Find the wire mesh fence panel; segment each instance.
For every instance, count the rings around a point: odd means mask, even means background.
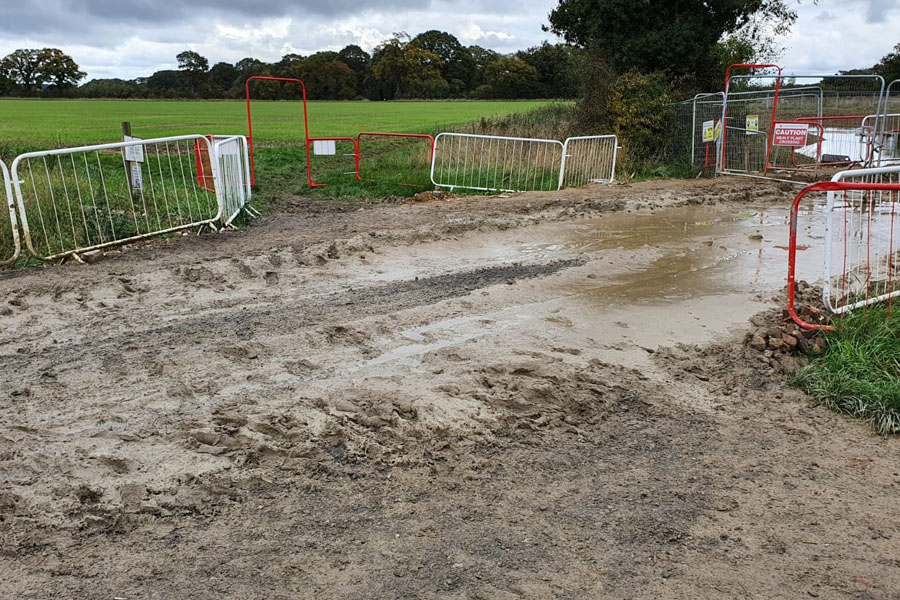
[[[729,78],[723,117],[727,126],[720,144],[721,170],[727,172],[747,172],[741,168],[741,151],[729,147],[732,143],[742,146],[740,132],[732,133],[736,128],[767,135],[765,152],[760,159],[756,145],[742,164],[751,166],[750,172],[813,170],[823,166],[838,167],[861,167],[873,164],[874,156],[872,152],[880,126],[884,97],[884,80],[876,75],[785,76],[767,71],[760,73],[735,75]],[[863,121],[867,115],[875,115],[872,127],[863,127]]]
[[[213,136],[213,154],[217,159],[216,182],[220,202],[223,208],[222,219],[223,224],[227,226],[246,208],[252,198],[252,190],[250,182],[249,155],[246,136]]]
[[[563,145],[562,166],[560,177],[559,187],[577,187],[591,183],[611,183],[614,179],[618,145],[618,141],[615,135],[573,137],[566,139]]]
[[[718,148],[719,137],[722,133],[721,123],[725,97],[725,92],[697,94],[694,98],[671,105],[673,110],[669,156],[677,162],[687,162],[697,170],[715,169],[719,161]],[[730,95],[730,129],[725,135],[740,134],[747,136],[767,135],[774,101],[774,90],[733,91]],[[738,147],[732,148],[727,156],[734,170],[761,170],[765,160],[765,140],[740,138],[733,140]],[[792,106],[801,114],[820,115],[823,92],[819,86],[799,86],[781,95],[779,100],[787,106]]]
[[[900,80],[893,80],[886,88],[880,124],[880,128],[873,148],[874,162],[879,166],[888,166],[900,162]],[[866,124],[872,125],[871,118]]]
[[[358,176],[361,181],[412,187],[427,187],[431,181],[429,177],[434,141],[432,136],[424,134],[362,132],[357,136],[358,160]]]
[[[724,93],[717,94],[706,94],[696,97],[691,103],[691,133],[692,165],[696,167],[709,168],[715,166],[715,139],[710,138],[710,130],[709,126],[711,122],[713,135],[718,130],[717,126],[720,120],[724,98]]]
[[[13,191],[8,168],[4,162],[0,160],[0,198],[4,203],[0,207],[0,266],[11,264],[17,260],[20,252],[20,243]]]
[[[547,191],[559,189],[562,161],[563,143],[555,140],[550,140],[450,133],[441,133],[436,137],[431,168],[431,180],[434,185],[451,189],[461,188],[482,191]]]
[[[18,156],[11,166],[13,184],[26,247],[36,257],[46,260],[162,234],[213,223],[221,217],[221,208],[215,191],[204,188],[207,167],[215,170],[215,162],[209,167],[197,160],[196,143],[204,144],[209,155],[209,139],[195,135],[135,141],[29,153]]]
[[[767,133],[753,130],[749,130],[745,127],[730,127],[724,128],[724,133],[729,141],[724,147],[724,155],[720,161],[727,172],[734,173],[753,173],[762,172],[765,167],[766,155],[769,143]],[[714,160],[718,157],[718,150],[714,150]]]
[[[357,170],[358,150],[356,138],[344,137],[322,137],[320,138],[310,138],[308,143],[309,167],[309,181],[310,187],[319,187],[344,183],[358,180]]]
[[[872,157],[872,162],[880,167],[900,163],[900,113],[885,113],[881,118],[881,130],[870,147],[869,151]],[[869,115],[863,120],[863,128],[867,130],[874,129],[877,116]]]
[[[809,328],[817,328],[821,326],[808,323],[795,310],[794,286],[797,279],[797,251],[807,249],[798,247],[797,234],[801,224],[801,204],[821,204],[823,199],[826,212],[822,276],[824,304],[834,313],[840,314],[886,301],[890,304],[900,293],[898,258],[900,239],[900,166],[841,171],[829,181],[810,185],[795,197],[791,215],[791,234],[789,251],[788,308],[791,315],[799,325]]]

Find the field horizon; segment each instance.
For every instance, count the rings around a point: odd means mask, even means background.
[[[9,154],[25,151],[121,141],[121,122],[130,121],[134,136],[146,138],[191,134],[247,134],[245,100],[170,100],[2,99],[0,105],[0,158],[10,161],[15,157]],[[308,101],[310,136],[353,136],[363,131],[430,133],[482,119],[527,112],[552,102],[545,100],[473,101],[440,100],[391,102],[353,101]],[[298,101],[261,101],[253,101],[254,132],[257,144],[281,144],[303,140],[302,104]]]

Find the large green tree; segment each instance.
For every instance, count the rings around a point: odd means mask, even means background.
[[[578,78],[578,62],[577,49],[565,44],[550,44],[545,42],[539,46],[515,53],[517,57],[535,68],[538,76],[538,84],[536,96],[545,98],[573,98],[577,96],[579,91]]]
[[[194,51],[187,50],[180,53],[176,56],[179,68],[186,76],[190,86],[190,90],[192,95],[200,93],[205,85],[206,74],[209,69],[209,64],[207,59]]]
[[[6,56],[0,63],[0,69],[5,77],[21,92],[28,93],[35,91],[41,84],[45,82],[41,73],[39,57],[41,51],[37,49],[18,49]]]
[[[568,42],[583,46],[591,46],[607,59],[617,71],[662,72],[673,76],[690,78],[703,86],[720,85],[726,56],[721,44],[730,37],[740,38],[762,54],[771,53],[773,37],[785,33],[796,19],[796,13],[789,4],[794,0],[559,0],[559,5],[549,13],[550,30],[562,36]]]
[[[472,89],[477,78],[476,63],[468,48],[462,45],[456,37],[448,33],[435,30],[429,30],[418,35],[412,39],[411,44],[423,50],[430,52],[438,57],[439,61],[438,69],[445,80],[449,83],[451,94],[458,95]]]
[[[41,49],[19,49],[4,57],[0,64],[0,73],[5,80],[11,83],[18,92],[28,94],[41,91],[45,84],[50,84],[51,93],[60,94],[64,91],[78,84],[86,75],[79,67],[72,57],[55,48],[45,48]]]
[[[50,83],[57,94],[62,94],[66,90],[76,85],[86,77],[86,73],[80,70],[79,66],[72,57],[55,48],[43,48],[38,55],[39,71],[43,82]]]
[[[440,97],[445,94],[448,85],[441,75],[440,70],[442,62],[438,56],[409,42],[408,35],[401,33],[379,45],[374,51],[372,73],[375,80],[379,85],[379,91],[382,99]]]
[[[486,79],[489,83],[491,97],[513,99],[534,97],[538,90],[538,74],[536,69],[519,58],[508,57],[497,60],[487,65],[485,72]]]

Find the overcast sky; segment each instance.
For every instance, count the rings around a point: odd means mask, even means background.
[[[0,0],[0,56],[22,47],[58,47],[74,57],[91,78],[146,76],[157,70],[176,67],[175,54],[189,48],[207,57],[211,64],[220,61],[234,62],[248,56],[271,62],[290,52],[308,54],[318,50],[337,50],[354,42],[368,51],[396,30],[415,34],[432,28],[451,32],[465,44],[477,44],[503,52],[527,48],[554,37],[540,30],[556,0]],[[800,17],[790,37],[782,41],[787,50],[781,62],[787,72],[820,74],[873,65],[900,41],[900,0],[820,0],[817,6],[810,0],[803,0],[798,9]]]

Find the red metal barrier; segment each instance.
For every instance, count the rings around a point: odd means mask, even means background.
[[[194,149],[196,168],[197,186],[204,190],[214,192],[215,190],[215,184],[209,151],[213,136],[204,136],[211,142],[208,144],[201,143],[199,140],[194,142]]]
[[[421,186],[423,181],[417,181],[416,175],[427,181],[434,149],[434,139],[431,135],[408,133],[362,132],[357,137],[357,179],[364,181],[373,181],[362,177],[363,166],[389,171],[391,180],[402,186]],[[363,151],[364,140],[366,139],[385,140],[390,142],[388,149]]]
[[[327,186],[329,184],[316,182],[313,177],[312,172],[312,160],[309,149],[312,146],[318,141],[350,142],[353,147],[352,158],[353,156],[353,171],[343,174],[353,174],[356,180],[360,180],[359,173],[359,152],[358,139],[349,137],[341,137],[323,137],[309,138],[307,142],[307,157],[309,168],[309,185],[311,188]]]
[[[787,289],[788,311],[792,319],[802,328],[812,330],[819,329],[829,331],[835,329],[829,325],[812,324],[806,321],[796,313],[795,300],[796,266],[798,220],[800,203],[809,194],[813,192],[848,192],[858,191],[865,192],[888,192],[893,206],[897,199],[897,195],[900,191],[900,183],[868,183],[858,182],[829,181],[812,184],[803,189],[795,198],[792,205],[790,217],[790,238],[789,243]],[[890,221],[889,249],[887,253],[879,253],[887,257],[887,289],[893,289],[893,273],[895,266],[895,261],[893,245],[894,241],[895,214],[892,206]],[[872,252],[870,248],[870,237],[871,229],[867,229],[865,265],[866,271],[870,272],[872,264]],[[842,272],[846,273],[848,269],[847,239],[845,234]],[[865,306],[869,303],[869,281],[867,275]],[[889,294],[886,298],[890,304],[894,294]],[[871,222],[871,209],[870,205],[868,218]],[[830,272],[826,259],[826,274]]]
[[[315,186],[312,178],[310,160],[310,154],[309,150],[310,142],[308,122],[306,86],[302,80],[294,78],[275,77],[265,76],[252,76],[245,82],[245,89],[248,125],[248,142],[250,159],[251,179],[251,185],[255,185],[254,141],[253,140],[250,86],[251,81],[259,80],[268,81],[275,81],[298,84],[301,88],[302,93],[304,126],[307,166],[308,182],[311,188]]]

